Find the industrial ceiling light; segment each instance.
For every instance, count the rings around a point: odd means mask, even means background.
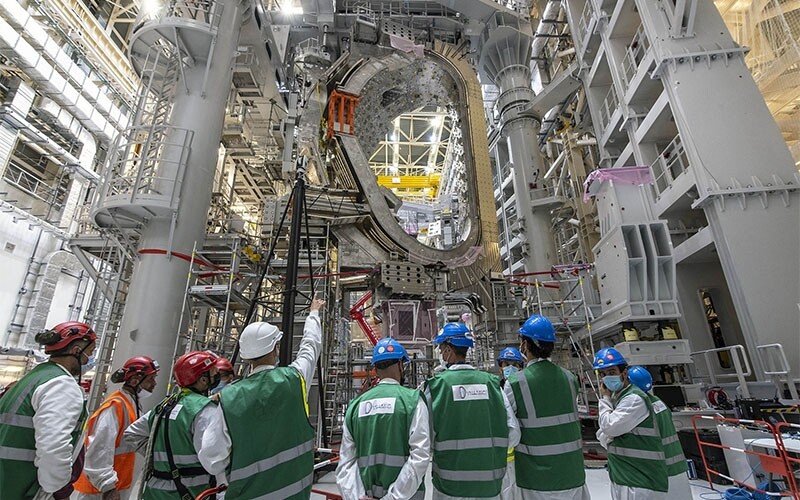
[[[146,19],[154,19],[158,17],[160,12],[162,8],[162,4],[160,0],[142,0],[140,7],[140,12],[142,16]]]

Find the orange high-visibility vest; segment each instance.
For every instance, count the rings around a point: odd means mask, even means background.
[[[131,488],[133,477],[135,461],[135,449],[122,445],[123,432],[136,418],[136,411],[133,405],[120,390],[110,394],[88,421],[88,429],[85,446],[89,446],[89,437],[93,431],[96,420],[103,411],[112,407],[116,413],[118,424],[117,434],[115,442],[115,451],[113,467],[117,475],[117,482],[115,486],[116,490],[126,490]],[[86,494],[102,494],[88,479],[82,472],[80,478],[73,484],[76,491]]]

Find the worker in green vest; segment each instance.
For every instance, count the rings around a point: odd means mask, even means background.
[[[502,390],[497,376],[477,370],[466,362],[466,356],[473,343],[469,329],[462,323],[447,323],[433,341],[446,368],[423,383],[423,394],[431,416],[431,433],[433,437],[432,482],[434,487],[433,500],[467,499],[501,499],[502,482],[506,472],[507,450],[516,446],[519,440],[519,429],[511,407]]]
[[[142,500],[182,500],[195,498],[202,492],[218,484],[226,483],[225,471],[229,462],[225,451],[230,443],[221,431],[223,415],[219,405],[208,397],[209,391],[219,383],[220,378],[215,365],[218,356],[206,351],[191,351],[181,356],[176,360],[173,372],[177,383],[182,388],[179,392],[168,397],[133,423],[124,431],[123,444],[140,448],[146,443],[148,454],[143,478],[144,486]]]
[[[611,481],[611,492],[613,500],[665,500],[668,487],[668,478],[662,441],[653,407],[646,395],[628,379],[627,362],[618,350],[611,348],[603,348],[596,353],[593,366],[602,378],[600,386],[601,397],[599,407],[597,439],[608,451],[608,468]]]
[[[644,392],[651,404],[655,414],[664,450],[667,470],[669,487],[666,500],[680,500],[692,498],[691,490],[687,473],[688,467],[677,433],[672,417],[672,413],[665,403],[651,392],[653,385],[653,378],[649,371],[641,366],[630,366],[628,370],[628,377],[631,383]]]
[[[43,345],[45,353],[50,355],[50,360],[37,366],[10,388],[0,400],[0,499],[26,500],[47,497],[59,500],[69,498],[82,469],[82,458],[75,452],[82,449],[81,435],[87,414],[83,390],[77,382],[81,375],[82,368],[91,364],[96,338],[95,332],[88,325],[78,322],[65,322],[35,336],[36,341]]]
[[[259,499],[309,499],[313,479],[314,453],[314,431],[308,419],[308,391],[321,350],[322,332],[319,312],[325,302],[316,298],[312,300],[296,359],[287,367],[277,367],[280,341],[284,334],[276,326],[266,322],[250,323],[239,337],[240,356],[250,364],[251,370],[247,377],[227,387],[219,394],[224,417],[222,432],[229,437],[229,446],[223,451],[230,460],[228,498],[240,500]]]
[[[424,487],[423,482],[431,457],[429,423],[429,414],[419,392],[403,386],[405,366],[410,360],[404,347],[393,338],[383,338],[374,347],[372,363],[380,380],[377,385],[352,401],[348,407],[344,423],[339,462],[336,472],[336,478],[343,500],[360,500],[378,498],[389,500],[424,499]]]
[[[588,500],[590,495],[586,485],[580,424],[577,411],[577,394],[580,383],[574,374],[552,363],[549,359],[554,349],[556,340],[554,327],[546,317],[532,314],[520,329],[520,350],[526,358],[526,369],[511,375],[504,389],[518,420],[521,431],[520,443],[515,450],[516,483],[524,500]]]

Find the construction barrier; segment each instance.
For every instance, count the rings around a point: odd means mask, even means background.
[[[777,424],[776,429],[779,444],[784,454],[785,459],[794,480],[796,489],[800,492],[800,485],[797,484],[797,479],[795,475],[800,469],[800,425],[792,423],[782,422]]]
[[[312,489],[311,492],[315,494],[322,495],[324,496],[326,500],[342,500],[342,496],[336,493],[324,491],[322,490]]]
[[[718,476],[752,492],[757,492],[770,498],[786,497],[800,499],[791,463],[800,463],[797,459],[788,457],[779,429],[766,421],[740,419],[711,416],[695,415],[693,419],[693,428],[711,489],[715,489],[711,479],[712,475]],[[711,468],[705,454],[704,447],[717,448],[758,458],[760,465],[764,472],[769,474],[769,484],[774,482],[774,476],[780,476],[786,484],[788,489],[778,492],[772,492],[755,487],[715,470]],[[764,437],[753,441],[758,441],[756,447],[774,451],[774,454],[759,452],[751,449],[741,448],[705,441],[701,439],[697,424],[698,419],[717,421],[718,425],[740,427],[763,433]]]

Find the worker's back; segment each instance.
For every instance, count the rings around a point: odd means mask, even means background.
[[[429,405],[432,418],[433,454],[433,485],[439,491],[451,497],[493,497],[500,493],[503,478],[505,474],[509,433],[507,415],[498,377],[490,374],[472,369],[455,369],[451,368],[427,380],[424,389],[425,397]]]
[[[262,497],[269,494],[271,498],[292,499],[309,499],[313,476],[313,446],[314,432],[309,422],[305,398],[305,387],[300,373],[292,367],[282,367],[259,371],[228,387],[219,394],[227,428],[231,437],[231,459],[227,497],[243,500]]]
[[[408,436],[417,405],[421,404],[419,392],[402,386],[396,383],[380,383],[351,402],[347,410],[346,419],[347,428],[351,434],[356,447],[360,476],[368,496],[380,498],[384,496],[395,481],[401,469],[408,459],[410,451]],[[424,490],[422,483],[419,490]]]
[[[524,489],[543,491],[557,491],[578,488],[585,484],[585,476],[580,425],[576,406],[577,380],[575,376],[547,360],[541,360],[531,364],[522,371],[511,377],[510,382],[516,404],[517,413],[521,426],[521,440],[515,451],[515,466],[517,474],[517,485]]]

